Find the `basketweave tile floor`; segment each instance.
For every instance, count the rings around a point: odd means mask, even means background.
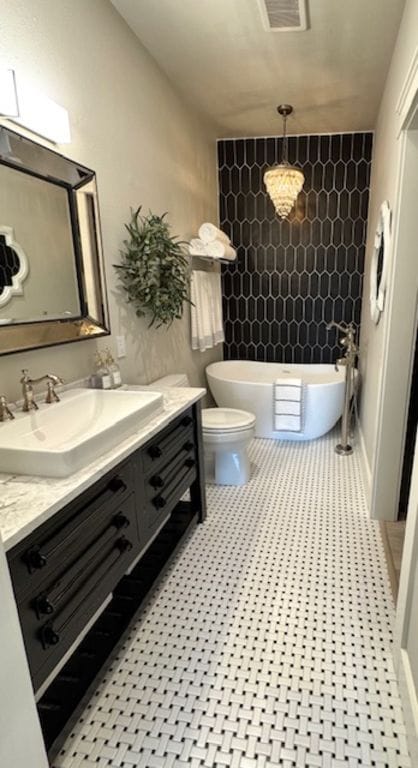
[[[254,440],[250,449],[255,474],[244,488],[208,486],[209,519],[188,538],[140,618],[136,621],[57,759],[53,768],[86,768],[206,766],[309,768],[410,768],[402,712],[391,656],[394,609],[378,525],[368,519],[359,456],[340,457],[335,454],[336,432],[311,443],[280,443],[268,440]]]

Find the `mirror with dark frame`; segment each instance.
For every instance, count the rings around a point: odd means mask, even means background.
[[[95,172],[43,146],[4,127],[0,127],[0,355],[97,337],[109,334],[109,326],[100,231],[98,199]]]

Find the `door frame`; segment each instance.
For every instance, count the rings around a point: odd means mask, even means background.
[[[405,196],[408,177],[408,157],[411,152],[411,127],[418,118],[418,51],[417,47],[397,105],[398,169],[393,234],[391,244],[389,286],[386,311],[383,315],[383,345],[382,382],[378,397],[376,425],[376,447],[373,458],[370,508],[372,518],[392,521],[397,519],[411,381],[418,312],[417,288],[410,280],[410,250],[408,246],[406,205],[411,203]],[[400,329],[399,324],[400,308],[403,315]]]
[[[408,141],[415,138],[407,133],[412,130],[418,134],[418,51],[417,47],[406,76],[396,109],[399,147],[398,154],[399,165],[394,216],[394,228],[392,242],[392,255],[397,254],[397,260],[391,257],[391,271],[387,310],[384,314],[383,343],[382,386],[378,396],[377,443],[373,466],[373,480],[371,509],[372,517],[391,520],[397,517],[404,451],[406,423],[407,418],[418,316],[417,287],[406,292],[408,299],[408,326],[401,356],[398,349],[400,340],[397,335],[396,313],[402,305],[402,282],[399,278],[399,268],[407,269],[408,243],[405,237],[405,202],[406,175],[408,171]],[[393,653],[405,721],[408,744],[413,765],[418,765],[418,693],[408,650],[408,635],[413,604],[416,599],[416,585],[418,562],[418,438],[417,434],[412,474],[397,605]],[[396,434],[391,433],[390,428],[393,423],[393,411],[397,420]],[[385,472],[389,483],[385,482]],[[409,361],[404,362],[409,354]]]
[[[418,690],[415,683],[408,651],[408,634],[413,607],[414,589],[417,576],[418,560],[418,436],[416,437],[415,450],[404,542],[396,616],[393,653],[405,721],[408,744],[411,755],[412,765],[418,765]]]

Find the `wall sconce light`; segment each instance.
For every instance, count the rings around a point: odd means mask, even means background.
[[[0,74],[0,114],[36,134],[54,143],[60,144],[71,143],[69,116],[67,110],[28,83],[21,76],[17,76],[13,70],[2,70]]]
[[[287,158],[288,146],[286,127],[287,118],[293,111],[293,106],[284,104],[277,107],[277,111],[281,116],[283,120],[283,146],[282,159],[281,163],[266,170],[264,177],[264,182],[268,193],[280,218],[285,218],[290,212],[294,206],[298,195],[303,187],[304,179],[304,175],[301,169],[295,166],[290,165]]]

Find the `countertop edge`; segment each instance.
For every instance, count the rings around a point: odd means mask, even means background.
[[[75,481],[74,487],[63,493],[46,508],[38,513],[31,519],[15,529],[11,528],[10,533],[2,531],[1,518],[2,511],[0,507],[0,533],[5,551],[10,551],[37,528],[44,523],[98,480],[105,474],[139,448],[168,424],[176,416],[203,398],[207,391],[202,388],[183,388],[179,389],[162,391],[164,395],[174,394],[185,398],[183,402],[177,405],[164,402],[164,410],[141,428],[138,433],[125,439],[119,447],[112,449],[90,464],[92,472],[85,476],[88,467],[69,477]],[[14,475],[0,484],[0,489],[6,489],[21,483],[29,487],[33,484],[33,491],[42,486],[50,486],[52,494],[55,481],[58,489],[61,479]],[[79,483],[77,481],[77,475],[81,475]]]

